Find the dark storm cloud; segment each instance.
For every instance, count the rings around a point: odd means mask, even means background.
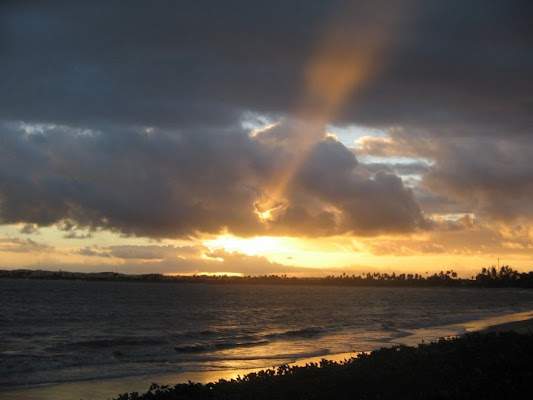
[[[294,197],[306,196],[311,204],[317,200],[322,201],[327,205],[325,209],[335,209],[325,215],[324,210],[319,214],[319,218],[325,221],[329,221],[331,226],[335,227],[335,214],[340,219],[337,224],[338,233],[351,232],[362,234],[373,234],[387,232],[409,232],[424,226],[426,222],[419,207],[414,198],[412,191],[404,186],[400,178],[393,174],[380,170],[373,174],[368,170],[360,166],[352,152],[335,140],[329,139],[316,145],[302,167],[294,186]]]
[[[422,183],[434,193],[445,193],[448,197],[459,200],[462,205],[490,217],[507,220],[522,216],[533,217],[533,205],[530,201],[533,197],[533,164],[530,159],[533,151],[533,139],[525,137],[513,141],[497,140],[488,140],[480,138],[472,138],[456,140],[441,146],[436,165],[429,170]]]
[[[268,145],[240,131],[183,134],[179,133],[109,130],[104,133],[82,132],[65,127],[48,127],[42,133],[30,132],[23,126],[4,124],[2,128],[0,155],[0,207],[2,223],[57,224],[68,233],[77,229],[110,229],[127,234],[160,237],[191,236],[201,232],[219,233],[226,229],[237,235],[249,236],[261,234],[294,234],[316,236],[353,232],[365,234],[386,231],[411,231],[422,226],[423,219],[411,193],[396,175],[379,172],[375,175],[360,167],[352,152],[336,141],[329,139],[317,144],[289,186],[287,200],[271,222],[261,223],[256,211],[256,203],[267,193],[266,185],[277,172],[286,170],[292,150]]]
[[[1,66],[3,118],[63,122],[78,124],[100,121],[153,125],[226,124],[233,123],[243,109],[258,109],[262,111],[285,111],[293,106],[305,57],[317,34],[316,29],[332,5],[328,3],[303,1],[259,3],[240,1],[229,4],[201,1],[161,1],[148,5],[144,2],[112,3],[99,1],[76,4],[69,2],[29,3],[5,5],[2,10],[3,56],[10,61]]]
[[[225,125],[233,124],[243,110],[284,113],[292,111],[304,100],[304,74],[320,39],[343,11],[353,20],[346,35],[364,38],[371,20],[380,21],[363,2],[309,1],[234,2],[230,4],[200,1],[158,1],[147,7],[146,2],[6,2],[1,9],[2,57],[0,75],[3,89],[0,94],[1,117],[12,120],[44,121],[82,125],[103,122],[164,126]],[[410,124],[455,129],[454,134],[478,128],[481,121],[484,128],[504,125],[514,132],[526,132],[531,125],[533,53],[531,49],[533,34],[530,28],[533,7],[529,1],[490,0],[482,3],[444,0],[422,1],[405,0],[396,8],[400,25],[387,36],[375,73],[355,92],[353,100],[345,105],[341,120],[365,122],[375,125]],[[386,2],[378,9],[381,14],[391,5]]]
[[[78,228],[106,228],[134,235],[181,236],[228,231],[241,235],[282,234],[330,235],[351,232],[365,234],[412,231],[427,225],[411,190],[394,173],[406,171],[366,168],[341,144],[327,140],[316,145],[290,181],[286,201],[268,224],[259,221],[255,206],[276,173],[287,167],[298,143],[306,134],[276,127],[276,140],[252,139],[238,125],[244,111],[278,116],[293,113],[305,102],[305,74],[328,27],[335,27],[335,17],[347,10],[350,38],[338,44],[340,52],[367,48],[359,44],[371,33],[380,36],[372,21],[380,21],[362,1],[273,1],[265,2],[160,1],[147,6],[145,2],[4,2],[0,7],[0,117],[4,122],[0,129],[0,223],[56,224],[70,221]],[[481,3],[438,0],[403,1],[393,28],[383,27],[382,49],[371,64],[374,68],[342,106],[334,121],[406,128],[392,133],[393,142],[371,142],[365,153],[425,157],[436,160],[422,181],[427,193],[469,210],[474,207],[492,215],[530,212],[525,200],[530,198],[531,163],[524,155],[531,145],[489,142],[481,148],[475,144],[487,136],[512,138],[532,132],[533,114],[531,2],[492,0]],[[52,125],[24,133],[16,121]],[[465,137],[460,147],[445,139]],[[507,162],[485,166],[502,155]],[[387,2],[375,8],[386,12]]]
[[[253,201],[257,191],[247,177],[264,174],[263,169],[268,170],[267,154],[243,132],[227,132],[183,134],[170,135],[163,133],[146,134],[142,132],[114,130],[103,133],[80,133],[64,127],[54,127],[44,133],[25,134],[22,128],[5,124],[2,128],[0,154],[0,200],[3,224],[24,221],[45,225],[66,221],[74,221],[80,226],[116,229],[124,233],[160,236],[192,234],[196,231],[219,232],[225,225],[240,234],[249,234],[255,230]]]
[[[521,217],[533,218],[533,205],[530,200],[533,195],[533,164],[530,156],[533,152],[533,138],[529,136],[521,136],[512,138],[488,136],[452,137],[436,137],[430,132],[423,133],[400,130],[393,131],[389,139],[368,139],[354,153],[363,156],[373,156],[395,157],[399,156],[422,157],[433,160],[433,165],[426,167],[420,186],[416,190],[416,198],[427,213],[466,213],[474,212],[482,216],[503,220]]]
[[[431,129],[440,135],[462,136],[471,134],[494,135],[529,134],[533,123],[533,117],[530,112],[533,106],[533,79],[530,72],[533,68],[533,53],[531,49],[533,34],[530,22],[533,15],[533,3],[526,1],[496,1],[483,2],[441,1],[428,1],[418,3],[410,23],[390,41],[385,67],[378,70],[375,76],[354,94],[353,101],[346,104],[344,118],[371,125],[399,125],[415,128]]]

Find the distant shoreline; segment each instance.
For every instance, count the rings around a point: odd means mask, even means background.
[[[425,276],[420,274],[372,273],[357,275],[345,275],[318,277],[289,277],[285,275],[242,276],[218,275],[167,275],[156,273],[134,275],[115,272],[97,272],[91,273],[79,272],[20,269],[14,270],[0,270],[0,279],[64,280],[124,282],[175,283],[240,284],[287,285],[386,287],[505,287],[533,288],[533,271],[520,273],[507,266],[502,266],[499,270],[494,267],[490,268],[483,268],[473,279],[458,278],[456,273],[452,270]]]

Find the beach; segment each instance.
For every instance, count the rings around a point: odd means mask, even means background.
[[[533,333],[533,319],[524,320],[508,322],[486,327],[480,331],[482,332],[501,332],[512,331],[523,334]]]
[[[48,385],[43,385],[17,389],[0,392],[0,399],[5,400],[104,400],[116,397],[122,393],[138,391],[140,393],[145,393],[153,382],[162,385],[173,385],[190,381],[201,383],[216,382],[221,379],[230,380],[265,368],[254,368],[252,369],[229,369],[222,371],[209,371],[187,372],[176,374],[161,374],[149,376],[137,376],[114,379],[79,381]],[[464,333],[481,332],[486,333],[511,331],[522,334],[533,333],[533,311],[530,311],[471,321],[463,324]],[[444,336],[436,336],[440,332],[449,332],[459,327],[455,324],[450,326],[434,327],[434,329],[414,330],[411,336],[404,337],[391,344],[400,344],[411,345],[423,342],[428,343]],[[292,366],[319,363],[322,359],[326,359],[337,362],[356,357],[358,352],[349,352],[324,356],[304,358],[290,364]],[[264,366],[269,369],[274,366]]]

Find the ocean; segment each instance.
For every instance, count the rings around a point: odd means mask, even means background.
[[[182,284],[33,280],[7,280],[0,280],[0,393],[28,386],[209,371],[213,374],[242,369],[267,368],[314,357],[328,358],[341,353],[353,354],[395,344],[414,344],[444,336],[454,336],[479,327],[496,317],[519,313],[520,319],[533,309],[533,290],[463,288],[384,288],[362,287],[233,285],[229,284]]]

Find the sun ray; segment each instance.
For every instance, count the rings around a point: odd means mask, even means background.
[[[301,104],[294,114],[298,120],[306,121],[305,125],[292,127],[289,136],[295,138],[292,160],[285,170],[275,174],[266,186],[267,198],[259,202],[261,209],[266,211],[257,212],[259,219],[264,222],[269,222],[272,214],[269,210],[276,209],[287,201],[287,191],[295,175],[307,158],[314,145],[327,136],[327,124],[337,115],[346,99],[359,89],[365,81],[384,64],[383,51],[397,26],[399,11],[397,7],[389,4],[386,12],[380,8],[380,5],[371,3],[365,7],[365,14],[373,17],[373,21],[362,21],[356,16],[362,10],[352,7],[348,2],[334,16],[326,26],[313,54],[304,72],[305,86]],[[364,35],[356,34],[354,21],[364,25],[361,31],[361,26],[357,26],[357,33],[364,32]],[[263,131],[268,130],[278,124],[266,126]],[[305,132],[295,131],[304,128]]]

